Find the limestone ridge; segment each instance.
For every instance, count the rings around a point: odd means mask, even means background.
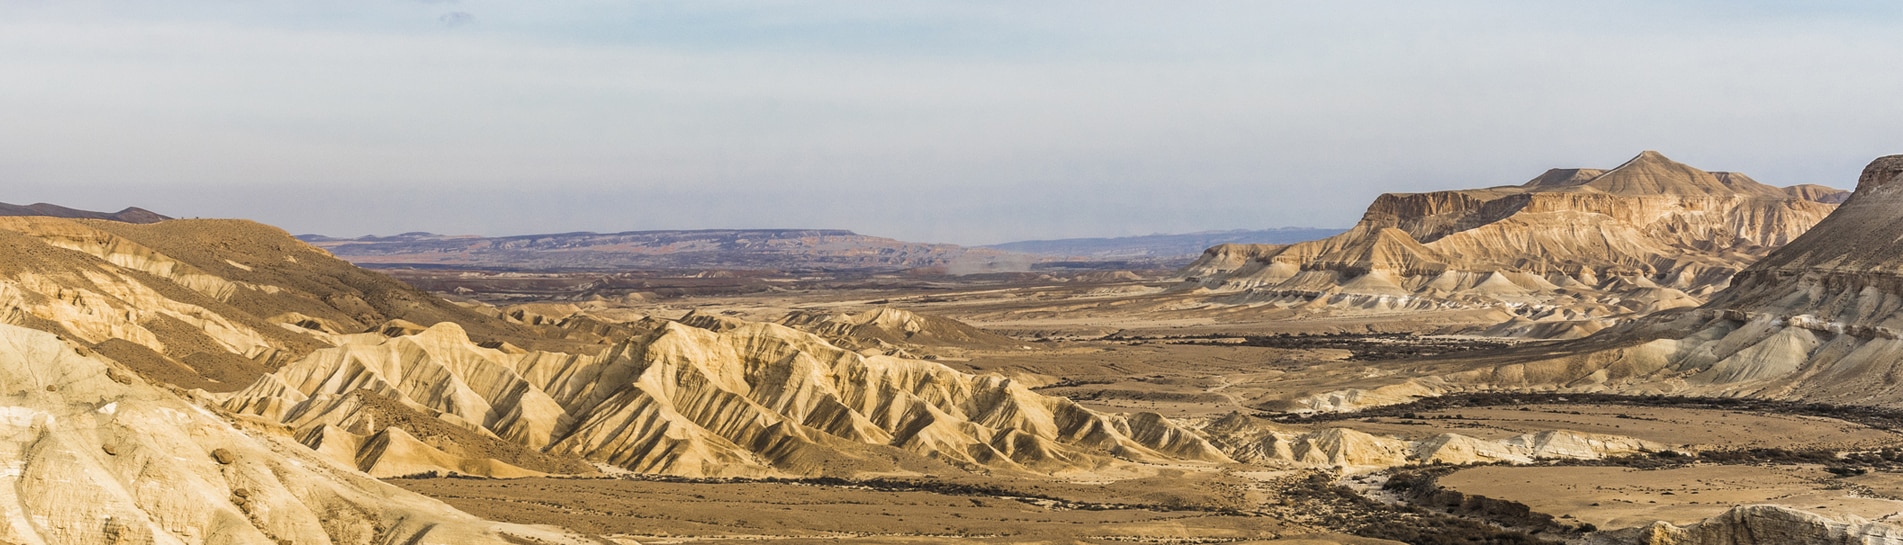
[[[923,470],[941,464],[972,469],[1065,473],[1097,469],[1123,461],[1154,462],[1177,460],[1225,462],[1230,459],[1191,430],[1150,413],[1126,417],[1098,414],[1063,398],[1043,396],[1003,377],[967,375],[932,362],[861,354],[831,345],[820,337],[778,325],[735,321],[722,332],[671,323],[646,336],[621,342],[596,355],[531,352],[511,354],[475,346],[454,324],[440,324],[420,333],[392,338],[357,334],[263,378],[244,390],[220,397],[228,410],[292,424],[311,447],[353,460],[372,474],[398,474],[434,464],[447,471],[478,474],[519,474],[528,468],[412,446],[406,459],[385,460],[381,451],[368,450],[388,431],[362,419],[348,397],[363,390],[391,398],[467,430],[556,456],[574,456],[636,472],[688,476],[845,475]]]
[[[27,544],[76,543],[402,543],[437,544],[537,542],[575,544],[585,541],[549,530],[491,523],[331,463],[279,434],[222,418],[158,385],[150,384],[85,348],[44,332],[0,324],[0,467],[0,542]]]
[[[1553,169],[1519,186],[1380,196],[1351,231],[1331,238],[1285,246],[1224,245],[1212,248],[1181,274],[1191,287],[1212,291],[1215,303],[1384,311],[1493,307],[1511,309],[1519,322],[1494,333],[1529,333],[1543,323],[1586,322],[1583,334],[1612,323],[1603,319],[1693,306],[1728,283],[1731,276],[1772,249],[1792,241],[1832,211],[1843,193],[1816,186],[1772,187],[1736,173],[1702,171],[1648,151],[1613,169]]]

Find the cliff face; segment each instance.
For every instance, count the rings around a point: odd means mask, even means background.
[[[1674,322],[1663,322],[1628,333],[1622,338],[1672,344],[1669,367],[1694,373],[1691,388],[1842,403],[1903,405],[1903,386],[1894,378],[1903,375],[1903,269],[1903,169],[1903,155],[1874,160],[1861,175],[1856,191],[1837,212],[1806,234],[1737,275],[1732,287],[1712,298],[1712,302]]]
[[[1583,169],[1552,170],[1522,185],[1484,189],[1380,196],[1351,231],[1335,237],[1283,247],[1219,246],[1181,273],[1197,287],[1231,295],[1224,302],[1346,310],[1427,310],[1464,307],[1510,307],[1523,323],[1506,325],[1495,333],[1529,333],[1537,322],[1600,321],[1587,332],[1639,314],[1694,305],[1729,282],[1732,275],[1770,251],[1797,238],[1832,211],[1839,196],[1813,185],[1779,189],[1734,173],[1709,173],[1649,151],[1610,171]]]

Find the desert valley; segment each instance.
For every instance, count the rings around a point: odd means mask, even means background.
[[[1648,150],[1613,168],[1560,168],[1478,188],[1380,195],[1348,230],[1291,229],[964,247],[822,230],[661,231],[484,237],[419,234],[351,239],[291,233],[244,219],[173,219],[142,209],[100,214],[50,205],[0,205],[0,463],[0,543],[660,544],[665,543],[1136,543],[1725,545],[1903,543],[1903,155],[1876,158],[1845,191],[1819,185],[1772,186],[1737,172],[1704,171]]]
[[[548,0],[170,1],[0,0],[0,545],[1903,545],[1903,139],[1902,2],[1488,1]]]

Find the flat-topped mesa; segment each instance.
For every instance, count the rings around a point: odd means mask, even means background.
[[[1523,353],[1509,353],[1465,367],[1451,367],[1426,375],[1394,378],[1392,383],[1302,396],[1289,405],[1334,410],[1468,391],[1534,390],[1763,398],[1846,405],[1903,406],[1903,323],[1903,225],[1903,159],[1902,155],[1880,158],[1865,169],[1856,191],[1842,206],[1808,232],[1738,273],[1730,285],[1699,307],[1663,312],[1567,344],[1549,345]]]
[[[1540,319],[1563,307],[1570,319],[1627,319],[1646,312],[1692,305],[1729,283],[1732,275],[1776,247],[1792,241],[1835,209],[1845,193],[1820,186],[1773,187],[1737,173],[1702,171],[1648,150],[1614,169],[1552,169],[1522,184],[1467,190],[1385,194],[1375,200],[1354,229],[1335,237],[1278,248],[1214,247],[1181,274],[1195,287],[1230,294],[1222,303],[1301,305],[1310,312],[1396,310],[1511,308],[1518,318]]]

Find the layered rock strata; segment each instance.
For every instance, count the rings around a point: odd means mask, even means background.
[[[1224,245],[1212,248],[1181,274],[1206,300],[1215,305],[1301,308],[1309,313],[1386,313],[1498,308],[1510,312],[1505,322],[1473,325],[1486,333],[1550,337],[1581,336],[1634,316],[1697,305],[1730,282],[1733,275],[1777,247],[1796,239],[1833,210],[1844,195],[1819,186],[1772,187],[1736,173],[1701,171],[1648,151],[1612,170],[1554,169],[1522,185],[1470,190],[1381,195],[1351,231],[1322,240],[1283,246]]]
[[[1856,405],[1903,406],[1903,298],[1903,155],[1876,159],[1861,175],[1856,191],[1837,211],[1809,231],[1738,274],[1732,284],[1699,308],[1667,312],[1581,340],[1420,368],[1388,381],[1308,395],[1289,401],[1290,408],[1345,410],[1461,391],[1510,390],[1603,392],[1713,396],[1744,396]]]
[[[416,470],[428,462],[391,462],[372,447],[395,426],[361,417],[363,393],[375,394],[484,438],[493,438],[553,457],[530,466],[497,459],[470,460],[441,470],[481,474],[547,471],[560,459],[583,459],[636,472],[688,476],[851,475],[919,469],[921,460],[971,469],[1064,473],[1093,470],[1121,462],[1228,461],[1227,457],[1192,431],[1156,415],[1116,416],[1096,413],[1066,399],[1040,395],[1005,377],[968,375],[933,362],[862,354],[835,346],[814,335],[774,324],[739,322],[719,332],[671,322],[648,335],[619,342],[592,356],[551,352],[512,353],[475,346],[458,326],[441,323],[419,333],[388,338],[377,335],[340,336],[336,347],[319,350],[222,399],[226,409],[293,425],[312,447],[355,460],[364,470],[385,474]]]

